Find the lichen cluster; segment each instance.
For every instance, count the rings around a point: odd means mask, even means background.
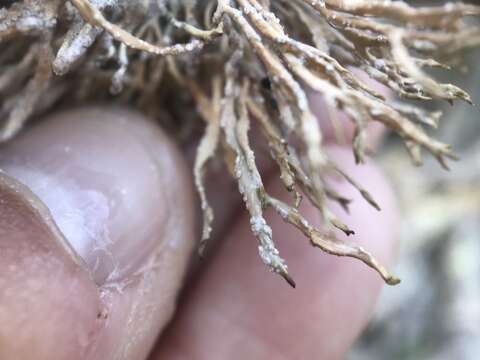
[[[332,189],[324,179],[332,173],[344,178],[374,207],[380,209],[372,196],[330,159],[324,150],[322,132],[309,104],[307,92],[313,90],[321,93],[328,108],[340,110],[349,116],[355,129],[352,147],[357,163],[363,162],[368,151],[367,124],[372,121],[380,122],[400,135],[415,163],[421,163],[421,151],[424,147],[446,168],[446,158],[455,158],[449,146],[431,138],[422,127],[437,127],[440,113],[423,110],[413,103],[389,100],[363,82],[351,69],[358,68],[405,100],[471,100],[468,94],[454,85],[440,83],[425,72],[425,68],[447,68],[461,63],[462,50],[480,45],[480,27],[470,23],[468,17],[480,15],[480,7],[457,2],[435,7],[413,7],[402,1],[358,0],[173,0],[144,1],[109,0],[26,0],[8,2],[0,11],[0,140],[7,141],[18,133],[28,119],[55,106],[108,99],[131,105],[186,134],[202,118],[205,124],[194,167],[195,180],[204,213],[204,226],[201,249],[210,235],[213,215],[203,183],[208,164],[214,157],[223,160],[236,180],[251,218],[252,231],[259,241],[259,254],[266,265],[293,285],[285,262],[275,247],[271,229],[262,215],[267,208],[273,208],[284,220],[297,228],[317,247],[333,255],[356,257],[376,270],[388,284],[399,283],[364,249],[336,239],[332,229],[337,228],[350,235],[354,232],[338,219],[328,207],[329,198],[348,209],[349,200]],[[292,205],[285,203],[267,193],[249,141],[250,122],[255,122],[280,171],[280,179],[292,196]],[[318,209],[323,221],[322,230],[311,226],[297,209],[304,196]],[[338,131],[340,122],[332,115],[332,122]]]

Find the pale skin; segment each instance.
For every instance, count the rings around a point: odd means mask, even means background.
[[[10,224],[8,231],[0,231],[0,359],[124,359],[128,360],[191,359],[342,359],[368,322],[383,283],[376,273],[358,261],[326,255],[308,245],[308,241],[270,211],[266,216],[273,229],[274,238],[297,283],[297,289],[292,289],[279,277],[268,272],[258,257],[255,240],[249,231],[248,218],[233,185],[221,185],[217,177],[208,181],[214,185],[210,195],[218,214],[211,252],[189,275],[185,275],[199,236],[198,202],[192,184],[189,168],[180,150],[137,114],[124,109],[100,107],[60,113],[52,122],[68,121],[74,118],[93,118],[92,123],[100,134],[99,140],[92,139],[87,149],[96,149],[88,161],[109,164],[116,175],[115,167],[135,156],[136,176],[125,180],[112,176],[105,181],[119,182],[136,180],[151,173],[142,173],[142,155],[155,164],[155,182],[134,183],[131,188],[140,191],[159,191],[160,201],[145,210],[143,201],[125,210],[127,220],[140,213],[137,226],[128,236],[141,247],[142,222],[152,221],[152,213],[161,218],[157,237],[147,255],[138,256],[137,272],[112,283],[122,284],[121,291],[91,275],[91,268],[75,263],[65,250],[52,245],[51,231],[31,221],[35,213],[17,204],[23,202],[12,194],[3,197],[7,205],[0,208],[0,225]],[[334,206],[338,214],[357,233],[352,240],[365,247],[387,266],[392,264],[398,227],[398,216],[393,192],[383,174],[371,159],[362,167],[353,165],[353,157],[349,148],[334,145],[331,130],[325,125],[331,156],[374,194],[382,208],[381,214],[370,207],[344,182],[335,182],[336,189],[354,200],[350,216]],[[288,201],[288,195],[282,190],[275,171],[267,167],[263,168],[266,189]],[[127,263],[137,250],[120,243],[119,258]],[[317,218],[316,210],[305,203],[303,213],[313,221]],[[135,151],[135,140],[156,151]],[[123,141],[122,145],[110,154],[109,150],[115,141]],[[381,139],[381,132],[376,128],[370,132],[374,138]],[[118,116],[124,119],[120,131],[116,123]],[[75,140],[83,125],[75,125]],[[64,135],[70,127],[66,126],[61,131]],[[320,121],[324,112],[317,110]],[[124,226],[122,220],[114,226]],[[6,152],[17,151],[14,146]]]

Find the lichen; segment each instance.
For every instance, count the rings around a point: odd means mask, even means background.
[[[21,131],[26,121],[56,105],[68,105],[103,100],[125,103],[161,120],[164,126],[175,131],[179,141],[203,119],[205,124],[194,167],[194,176],[204,214],[204,227],[200,249],[204,248],[211,233],[213,214],[203,182],[211,158],[222,159],[235,178],[251,218],[252,233],[258,238],[260,256],[268,267],[294,285],[285,262],[275,247],[273,234],[263,215],[267,208],[274,208],[282,219],[296,227],[317,247],[334,255],[355,257],[372,267],[391,285],[400,281],[391,275],[364,249],[336,239],[332,229],[337,228],[350,236],[354,232],[328,208],[329,198],[348,210],[349,200],[329,187],[325,176],[334,173],[344,178],[375,208],[380,209],[373,196],[329,158],[325,151],[322,130],[310,107],[306,92],[313,90],[321,93],[328,109],[338,109],[349,116],[356,130],[352,144],[356,161],[362,164],[368,152],[367,124],[373,121],[382,123],[400,136],[415,163],[421,164],[421,149],[426,149],[446,168],[448,159],[456,159],[449,146],[430,137],[423,127],[437,127],[441,113],[427,111],[405,100],[461,100],[471,103],[470,95],[452,84],[442,84],[426,73],[425,68],[447,68],[460,64],[462,51],[480,45],[480,28],[466,21],[466,17],[480,15],[480,7],[457,2],[435,7],[413,7],[401,1],[361,0],[166,0],[150,1],[102,0],[26,0],[11,2],[0,9],[0,71],[1,121],[0,140],[6,141]],[[270,148],[272,159],[278,166],[282,183],[292,195],[291,206],[273,197],[265,189],[249,141],[250,121],[257,123],[261,138]],[[322,230],[312,227],[297,210],[304,195],[319,211],[323,221]],[[370,87],[352,72],[356,67],[398,95],[403,102],[390,100]],[[339,121],[332,116],[334,127]]]

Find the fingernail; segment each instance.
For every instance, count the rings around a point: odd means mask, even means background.
[[[161,246],[163,239],[162,234],[169,220],[168,209],[175,205],[175,197],[169,191],[169,186],[178,187],[179,165],[172,153],[170,143],[156,125],[152,124],[136,113],[119,109],[87,108],[60,113],[45,119],[12,141],[0,147],[0,169],[26,186],[43,202],[69,245],[91,272],[96,283],[100,285],[126,279],[140,269],[153,250]]]

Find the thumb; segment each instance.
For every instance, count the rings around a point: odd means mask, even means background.
[[[156,337],[172,315],[194,242],[192,188],[181,157],[159,128],[135,113],[119,109],[88,108],[65,112],[49,117],[13,141],[0,147],[0,228],[0,359],[141,359],[146,357]]]

